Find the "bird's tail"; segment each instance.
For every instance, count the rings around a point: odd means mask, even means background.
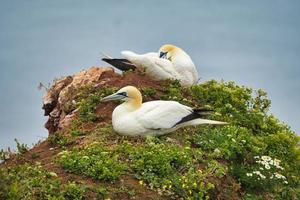
[[[136,66],[128,60],[127,59],[123,59],[109,58],[102,58],[102,60],[110,64],[116,68],[122,71],[136,70]]]
[[[190,126],[191,125],[196,125],[205,124],[220,125],[226,125],[230,123],[218,121],[214,120],[204,119],[197,118],[199,119],[195,119],[188,122]]]

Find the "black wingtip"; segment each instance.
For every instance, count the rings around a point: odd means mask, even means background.
[[[128,60],[126,59],[122,59],[106,58],[102,58],[102,60],[110,64],[116,68],[122,71],[124,71],[135,70],[136,68],[137,67]]]
[[[213,110],[212,109],[204,108],[196,108],[198,109],[193,109],[193,112],[190,114],[184,117],[178,122],[172,127],[174,127],[178,125],[186,122],[189,121],[199,118],[205,118],[205,116],[212,114]]]
[[[214,110],[213,109],[205,108],[195,108],[197,109],[193,109],[194,113],[200,115],[200,116],[204,116],[212,114],[212,113]]]

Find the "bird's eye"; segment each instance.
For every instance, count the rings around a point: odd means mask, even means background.
[[[123,96],[127,97],[127,93],[125,92],[121,92],[117,94]]]
[[[159,57],[162,58],[166,59],[167,55],[167,52],[160,52],[160,53]]]

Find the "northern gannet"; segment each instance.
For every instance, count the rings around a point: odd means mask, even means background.
[[[103,58],[102,60],[123,71],[132,70],[136,69],[137,67],[141,67],[145,69],[146,74],[157,80],[176,79],[180,81],[182,85],[186,86],[195,85],[198,81],[198,73],[196,68],[193,62],[188,54],[180,48],[170,44],[167,44],[160,47],[158,53],[154,52],[143,54],[137,54],[131,51],[122,51],[121,53],[125,59]]]
[[[136,87],[130,86],[126,86],[115,93],[100,100],[103,102],[114,100],[122,100],[125,102],[115,108],[112,114],[112,121],[113,129],[118,133],[122,135],[136,136],[139,135],[143,136],[154,135],[162,135],[176,130],[179,128],[192,125],[207,124],[216,124],[220,125],[227,124],[226,122],[215,121],[201,118],[209,114],[209,110],[205,109],[195,109],[181,104],[175,101],[165,101],[159,100],[142,103],[142,96],[140,92]]]

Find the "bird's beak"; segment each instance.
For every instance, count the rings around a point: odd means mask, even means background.
[[[126,96],[118,94],[119,93],[114,93],[114,94],[107,96],[101,99],[100,101],[103,102],[111,101],[116,100],[120,100],[124,98],[126,98]]]

